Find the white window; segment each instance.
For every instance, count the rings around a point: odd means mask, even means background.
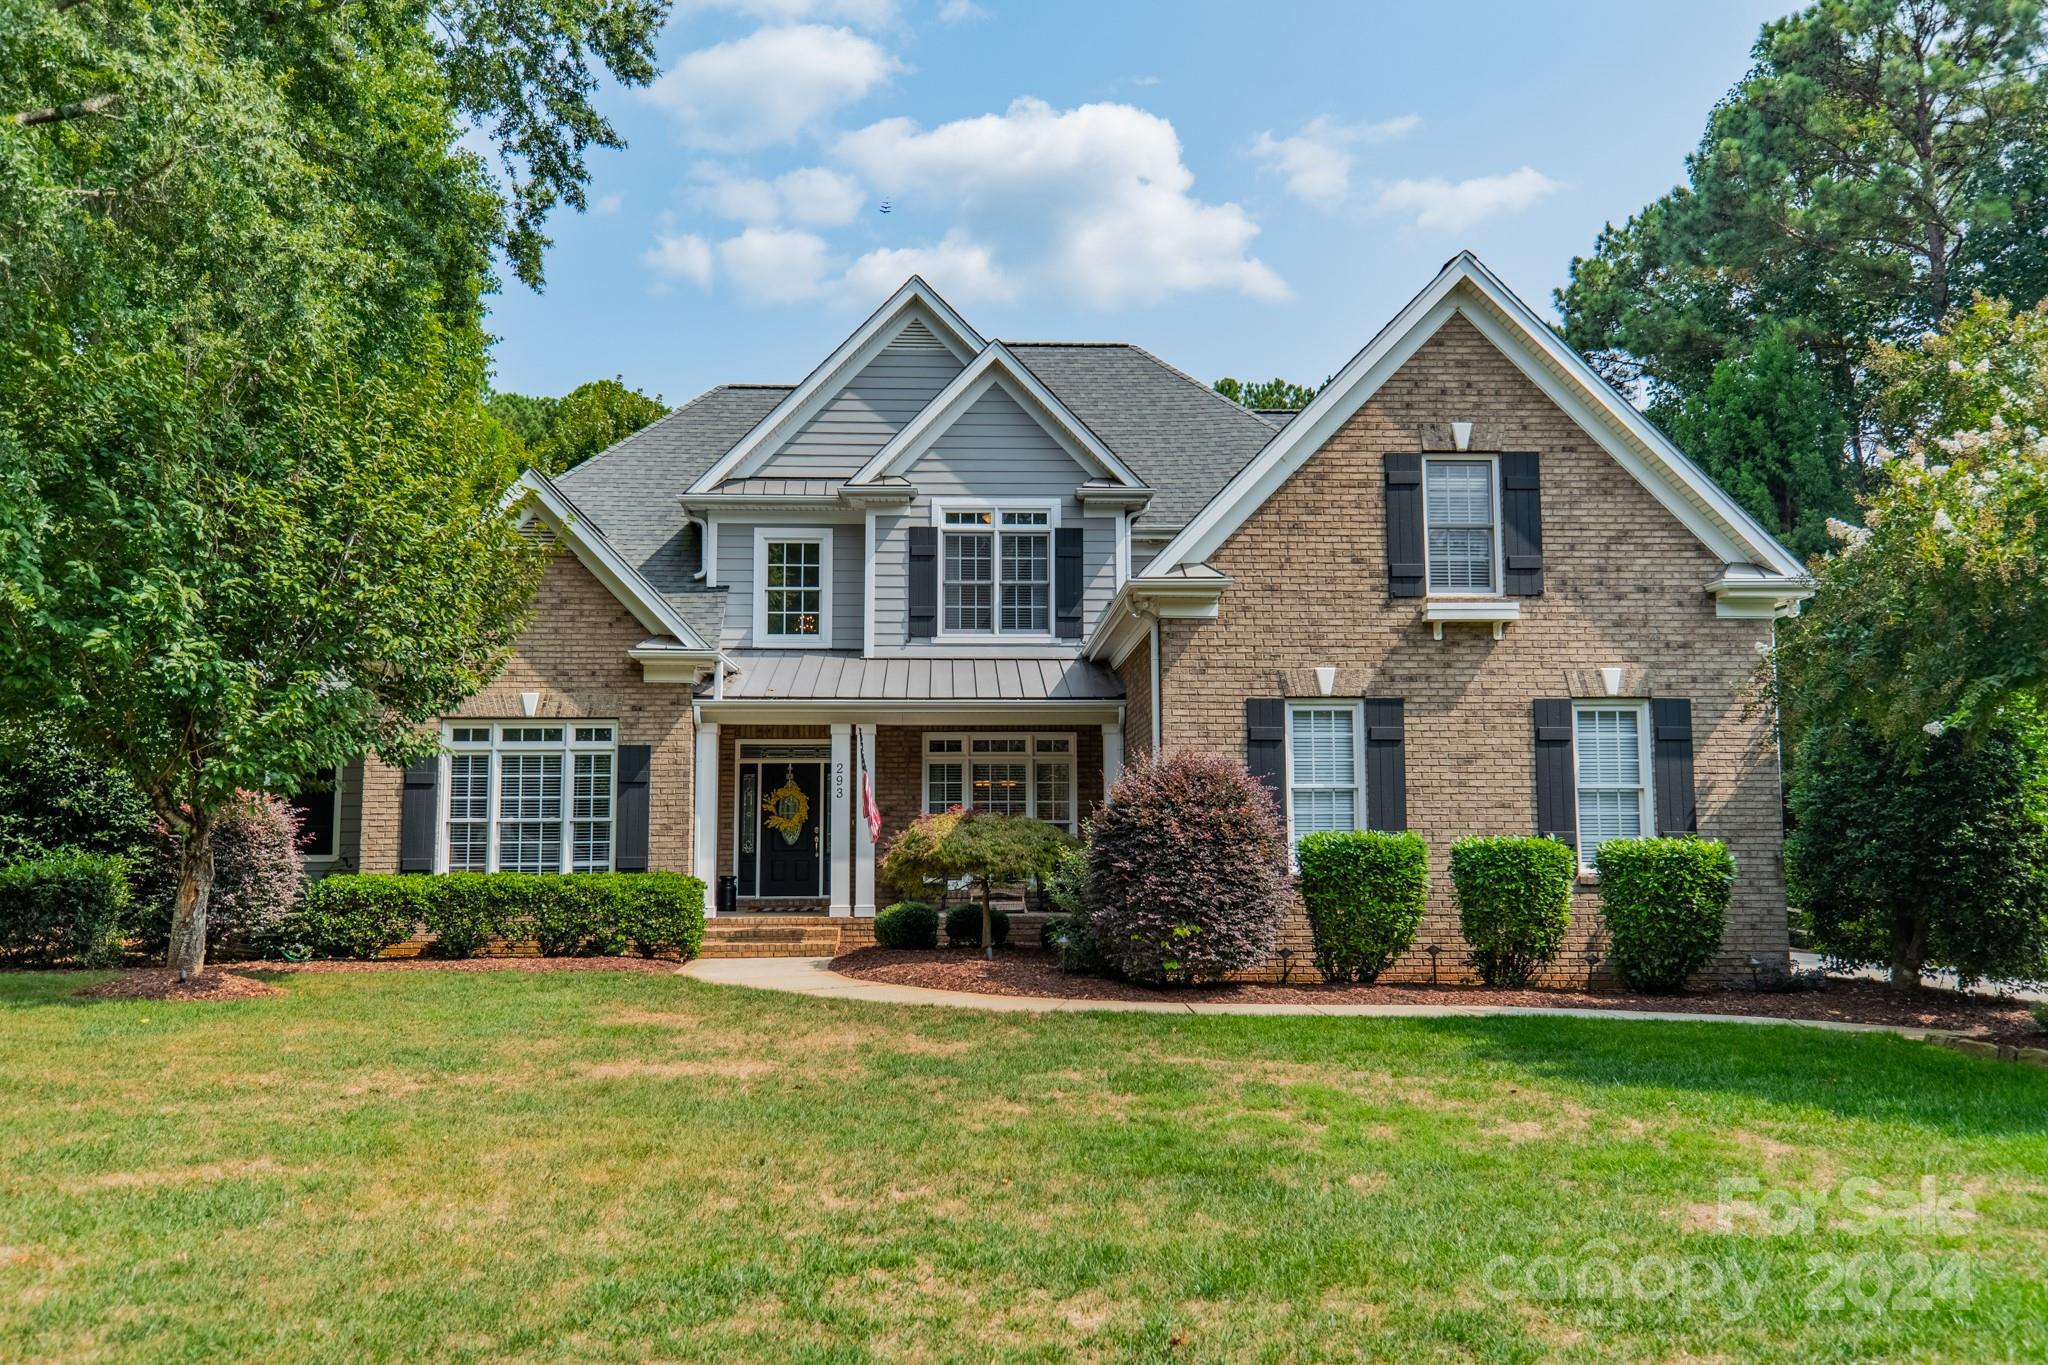
[[[1054,507],[963,507],[934,503],[934,514],[942,533],[942,635],[1049,636],[1051,632],[1052,530],[1058,525]]]
[[[1069,830],[1075,827],[1074,737],[1070,734],[928,735],[925,756],[925,810],[932,814],[957,806],[1035,817]]]
[[[1432,594],[1485,595],[1499,593],[1496,467],[1491,459],[1425,459],[1424,494],[1428,588]]]
[[[448,727],[444,738],[448,746],[443,866],[449,871],[554,873],[608,871],[612,865],[616,732],[612,724],[502,723]]]
[[[330,767],[310,773],[301,788],[288,799],[299,820],[299,854],[306,862],[332,862],[339,857],[339,820],[341,785],[341,774],[338,768]]]
[[[832,537],[831,528],[756,529],[754,635],[757,642],[806,647],[828,647],[831,641]]]
[[[1639,705],[1602,705],[1574,707],[1574,741],[1579,858],[1583,870],[1594,870],[1599,845],[1609,839],[1643,837],[1652,826],[1651,788],[1649,783],[1646,708]]]
[[[1310,833],[1362,829],[1364,812],[1362,707],[1358,704],[1317,703],[1290,704],[1287,714],[1287,773],[1289,845]]]

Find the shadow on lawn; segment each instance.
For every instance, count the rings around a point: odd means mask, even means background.
[[[1522,1019],[1495,1017],[1416,1020],[1425,1031],[1458,1039],[1469,1055],[1560,1081],[1592,1086],[1732,1095],[1798,1107],[1815,1107],[1843,1119],[1909,1123],[1953,1136],[2016,1137],[2048,1134],[2048,1070],[1964,1056],[1928,1043],[1889,1035],[1822,1032],[1792,1026],[1600,1021],[1568,1018]]]

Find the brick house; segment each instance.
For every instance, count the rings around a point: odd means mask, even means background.
[[[1247,412],[1134,345],[990,341],[914,277],[798,384],[718,386],[554,481],[530,474],[514,491],[532,531],[558,544],[528,629],[499,679],[442,722],[443,757],[402,773],[367,759],[320,810],[323,865],[374,871],[668,869],[694,872],[717,890],[712,913],[805,915],[858,941],[887,891],[859,794],[872,783],[885,841],[919,811],[964,803],[1029,814],[1075,831],[1134,755],[1184,746],[1241,755],[1278,798],[1294,835],[1322,828],[1413,828],[1432,846],[1432,911],[1403,974],[1427,973],[1429,943],[1461,958],[1445,863],[1452,839],[1476,833],[1550,833],[1590,855],[1603,839],[1689,829],[1728,842],[1741,870],[1722,969],[1786,954],[1778,764],[1768,720],[1745,702],[1759,652],[1809,590],[1799,562],[1600,379],[1474,257],[1457,256],[1299,414]],[[1583,878],[1567,975],[1599,951],[1598,901]]]

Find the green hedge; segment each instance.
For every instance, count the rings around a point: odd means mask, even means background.
[[[1476,837],[1457,840],[1451,847],[1450,868],[1459,910],[1462,934],[1471,951],[1470,961],[1488,985],[1522,986],[1562,949],[1570,923],[1572,890],[1577,868],[1575,851],[1560,841],[1532,837]]]
[[[316,882],[283,938],[321,956],[367,958],[426,930],[436,935],[436,953],[451,957],[471,957],[495,938],[535,940],[548,956],[653,955],[672,951],[693,958],[702,946],[704,887],[697,879],[672,872],[553,875],[459,873],[444,875],[333,875]]]
[[[0,961],[21,965],[116,966],[122,959],[132,919],[126,860],[119,856],[64,852],[0,865]]]
[[[1611,840],[1601,843],[1596,855],[1600,895],[1610,940],[1609,957],[1623,984],[1648,994],[1680,991],[1689,977],[1711,961],[1722,941],[1735,875],[1735,862],[1723,843],[1693,837]]]
[[[896,902],[882,910],[875,918],[874,936],[877,946],[900,949],[933,949],[937,947],[939,920],[937,911],[928,903],[916,900]]]
[[[1427,848],[1422,838],[1410,832],[1326,832],[1307,835],[1298,841],[1296,857],[1302,896],[1312,931],[1315,961],[1326,981],[1373,981],[1411,946],[1425,909],[1428,884]]]
[[[957,905],[946,913],[944,924],[949,946],[979,946],[982,939],[983,910],[979,902]],[[995,946],[1006,945],[1010,933],[1010,915],[1004,910],[992,907],[989,912],[991,944]]]

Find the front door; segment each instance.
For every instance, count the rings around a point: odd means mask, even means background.
[[[825,823],[819,765],[813,762],[775,764],[771,761],[762,763],[761,789],[763,794],[755,814],[759,824],[757,839],[761,852],[758,895],[764,897],[815,897],[826,893],[820,876],[825,854],[822,844]]]

